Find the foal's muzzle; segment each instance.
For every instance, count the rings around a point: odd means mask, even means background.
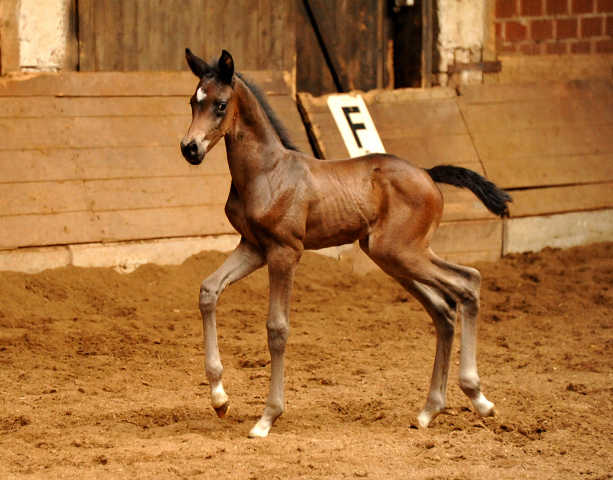
[[[201,152],[198,145],[195,141],[191,141],[188,145],[181,142],[181,150],[184,157],[190,164],[195,165],[199,165],[203,161],[205,154],[204,148]]]

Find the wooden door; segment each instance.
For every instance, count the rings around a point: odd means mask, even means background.
[[[295,0],[259,0],[78,0],[79,33],[79,70],[84,71],[175,71],[188,69],[183,53],[187,46],[206,60],[218,58],[223,48],[233,54],[238,70],[264,70],[293,71],[295,64]]]

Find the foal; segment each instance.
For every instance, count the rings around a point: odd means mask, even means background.
[[[494,406],[481,392],[476,360],[476,321],[479,308],[480,275],[477,270],[449,263],[435,256],[429,245],[443,212],[443,197],[435,182],[470,188],[494,214],[505,216],[510,196],[476,173],[459,167],[439,166],[426,171],[392,155],[376,154],[347,160],[322,161],[298,152],[291,144],[283,128],[258,89],[234,71],[233,58],[224,50],[217,64],[209,65],[186,49],[186,59],[193,73],[200,78],[195,94],[191,97],[192,123],[181,144],[182,153],[190,164],[199,165],[209,150],[224,136],[232,182],[225,212],[231,224],[241,235],[240,243],[223,265],[201,284],[199,303],[204,325],[206,374],[210,384],[212,405],[220,418],[225,416],[230,403],[222,385],[222,368],[217,341],[215,311],[219,296],[228,286],[267,264],[269,270],[270,292],[267,330],[271,361],[270,389],[263,415],[249,433],[249,437],[265,437],[284,409],[284,352],[289,332],[289,306],[295,271],[303,251],[351,243],[358,240],[361,248],[375,263],[396,280],[422,304],[432,318],[436,329],[437,343],[431,384],[425,407],[417,418],[423,428],[445,409],[446,389],[456,317],[460,317],[462,329],[459,383],[479,414],[485,417],[495,414]]]

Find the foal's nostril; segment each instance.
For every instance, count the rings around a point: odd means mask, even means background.
[[[187,145],[182,142],[181,143],[181,150],[183,155],[187,158],[189,157],[194,158],[198,156],[198,146],[195,142],[191,142]]]

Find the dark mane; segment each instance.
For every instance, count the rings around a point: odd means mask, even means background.
[[[254,83],[242,74],[243,73],[236,72],[236,74],[246,85],[256,98],[285,148],[289,150],[300,152],[300,150],[293,143],[285,127],[268,102],[265,94],[258,85]],[[218,61],[214,61],[209,64],[210,68],[208,75],[216,75],[218,71]]]
[[[300,151],[293,143],[285,127],[268,102],[265,93],[261,90],[259,86],[251,81],[242,74],[237,72],[237,76],[243,81],[259,102],[267,117],[280,139],[284,147],[287,149],[295,151]]]

